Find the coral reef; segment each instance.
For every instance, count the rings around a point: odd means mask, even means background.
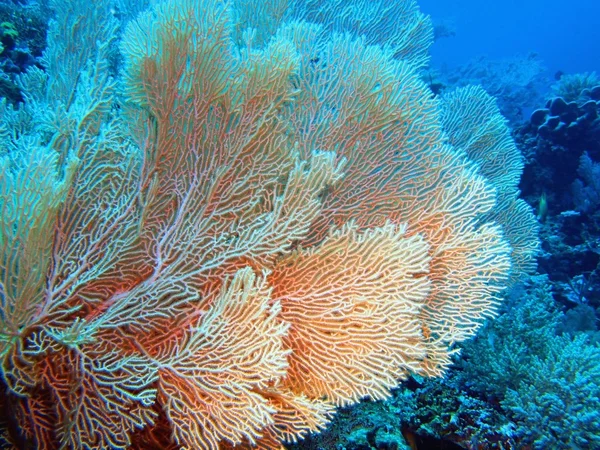
[[[457,87],[474,86],[480,85],[487,93],[495,98],[501,113],[515,127],[528,119],[524,114],[525,109],[537,106],[542,98],[543,86],[547,83],[543,73],[545,69],[541,60],[534,52],[528,55],[498,60],[482,57],[477,58],[457,67],[443,67],[439,70],[430,70],[425,78],[432,84],[439,85],[441,89],[452,89]]]
[[[564,75],[559,83],[554,86],[553,93],[562,93],[564,97],[553,97],[548,100],[545,107],[533,112],[530,123],[516,130],[515,136],[526,157],[526,164],[522,181],[520,186],[529,202],[536,205],[542,198],[546,211],[543,218],[545,223],[541,231],[543,251],[539,261],[540,272],[548,274],[553,285],[556,298],[569,307],[588,302],[596,307],[600,306],[600,289],[597,285],[600,256],[600,223],[599,219],[597,175],[600,156],[600,120],[598,116],[598,96],[600,87],[596,86],[597,80],[593,74]]]
[[[443,105],[419,78],[433,35],[430,21],[413,2],[346,2],[341,15],[339,1],[291,2],[237,2],[173,0],[158,3],[132,20],[125,1],[117,14],[111,2],[54,1],[43,70],[34,65],[17,78],[25,101],[18,108],[1,102],[0,147],[0,348],[2,388],[7,391],[3,438],[17,445],[39,448],[187,448],[192,449],[279,448],[327,425],[336,406],[350,406],[364,398],[383,399],[409,375],[441,376],[449,366],[457,344],[473,336],[486,318],[493,317],[505,286],[531,267],[537,233],[519,227],[534,217],[529,209],[514,206],[522,163],[490,98],[482,91],[466,91],[467,100]],[[486,146],[463,144],[457,122],[484,123]]]
[[[26,72],[29,67],[33,66],[42,67],[41,57],[46,44],[46,35],[48,11],[44,6],[42,2],[29,5],[23,5],[12,3],[0,3],[0,97],[4,97],[10,103],[16,105],[24,100],[17,82],[17,75]]]
[[[463,369],[459,376],[466,385],[499,401],[504,411],[512,417],[516,425],[514,436],[524,445],[531,445],[535,448],[544,449],[596,448],[600,443],[600,387],[597,381],[600,374],[600,346],[584,330],[568,330],[566,317],[557,310],[546,279],[542,276],[525,292],[515,296],[512,304],[508,304],[506,312],[490,325],[473,341],[465,345]]]

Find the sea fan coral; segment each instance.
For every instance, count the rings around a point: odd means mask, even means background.
[[[510,271],[510,248],[499,225],[486,216],[495,206],[495,188],[464,153],[450,146],[440,120],[439,106],[410,63],[412,51],[421,62],[431,33],[422,33],[392,48],[367,45],[378,40],[332,34],[330,25],[276,18],[269,22],[275,34],[262,45],[252,45],[252,31],[240,33],[235,2],[172,0],[160,3],[128,25],[121,40],[123,63],[118,82],[110,76],[114,68],[107,66],[117,25],[103,2],[74,2],[87,14],[75,31],[55,23],[47,58],[55,60],[46,73],[34,69],[21,83],[29,88],[26,105],[19,111],[4,108],[0,190],[0,339],[1,373],[20,427],[6,438],[31,442],[37,448],[169,448],[212,449],[245,446],[272,448],[323,427],[336,404],[349,404],[366,395],[379,399],[410,372],[438,375],[447,367],[454,343],[474,334],[484,317],[490,317]],[[429,23],[408,0],[404,17],[414,17],[420,28]],[[67,55],[74,40],[82,49],[79,59]],[[62,79],[56,59],[71,64]],[[58,15],[73,12],[57,2]],[[70,79],[77,90],[66,91]]]

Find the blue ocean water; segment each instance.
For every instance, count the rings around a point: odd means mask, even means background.
[[[589,0],[578,0],[566,2],[559,0],[515,0],[493,1],[467,0],[420,0],[419,4],[423,12],[430,14],[436,20],[446,20],[454,23],[457,32],[453,38],[438,40],[431,51],[434,62],[452,65],[462,64],[474,57],[485,55],[493,59],[504,58],[518,54],[525,55],[531,52],[537,52],[551,75],[559,70],[565,73],[600,71],[600,2]]]

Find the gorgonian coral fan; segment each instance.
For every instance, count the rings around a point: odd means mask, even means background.
[[[380,398],[411,372],[438,376],[448,364],[453,344],[475,333],[483,318],[491,315],[511,267],[511,248],[494,216],[495,188],[466,153],[451,146],[441,123],[440,105],[417,76],[431,38],[430,24],[411,1],[399,2],[403,27],[374,20],[356,31],[348,9],[337,19],[326,2],[257,2],[253,11],[244,2],[174,0],[161,3],[131,22],[121,36],[122,68],[116,80],[110,57],[119,25],[106,4],[54,4],[63,20],[80,7],[79,27],[61,28],[59,19],[51,27],[47,72],[34,69],[21,80],[28,93],[26,104],[18,112],[4,106],[0,193],[0,273],[2,377],[8,389],[7,401],[19,428],[5,436],[43,448],[171,448],[212,449],[245,446],[272,448],[324,426],[336,405],[349,404],[365,396]],[[371,2],[372,19],[388,12],[382,4]],[[250,15],[258,30],[244,32],[241,19]],[[69,43],[77,40],[89,43],[74,54]],[[380,39],[367,37],[382,29]]]

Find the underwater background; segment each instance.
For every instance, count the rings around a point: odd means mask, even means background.
[[[57,1],[0,0],[0,439],[0,449],[309,449],[313,450],[432,449],[600,449],[600,6],[599,2],[435,0],[277,0]]]
[[[453,39],[439,41],[432,49],[433,63],[453,65],[463,64],[474,57],[486,56],[496,60],[518,55],[526,55],[533,52],[539,55],[548,71],[553,74],[560,70],[569,73],[598,71],[600,67],[600,50],[597,44],[600,38],[600,31],[597,26],[598,6],[596,2],[585,0],[566,2],[553,0],[545,2],[530,0],[521,1],[515,0],[485,3],[474,0],[454,0],[448,1],[424,0],[419,3],[422,10],[433,17],[436,22],[454,24],[456,33]]]

